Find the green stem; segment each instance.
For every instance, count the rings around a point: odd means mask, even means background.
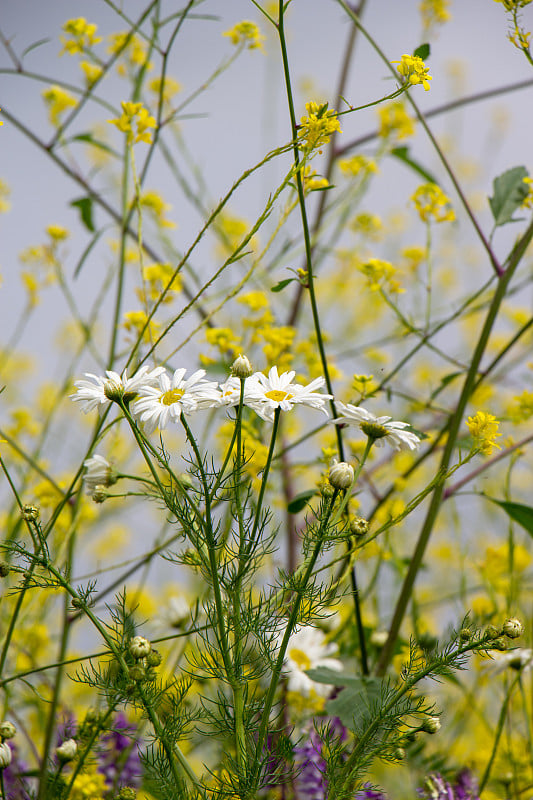
[[[501,709],[495,734],[494,741],[490,757],[480,782],[478,794],[481,795],[489,778],[492,767],[495,760],[500,739],[503,732],[507,712],[513,691],[520,679],[520,673],[510,685],[507,692]]]
[[[278,28],[289,111],[291,124],[296,181],[303,230],[306,262],[308,276],[307,280],[314,327],[323,371],[328,391],[332,395],[333,391],[321,329],[314,283],[312,251],[310,232],[306,209],[302,175],[299,168],[300,160],[296,117],[295,113],[284,27],[284,15],[285,11],[283,0],[279,0],[279,21]],[[340,461],[344,461],[344,450],[341,431],[336,426],[337,447]],[[333,395],[330,402],[333,418],[337,416]]]
[[[455,410],[451,416],[448,427],[448,434],[439,469],[443,474],[447,471],[453,454],[457,437],[467,403],[475,386],[480,362],[484,353],[501,304],[505,297],[507,288],[529,243],[533,237],[533,221],[510,253],[506,263],[508,267],[499,279],[483,325],[461,393]],[[383,674],[392,656],[395,644],[424,554],[436,521],[444,491],[444,482],[439,482],[434,489],[429,508],[414,551],[395,609],[389,632],[389,637],[382,651],[377,667],[377,674]]]
[[[250,538],[250,548],[252,547],[260,522],[260,517],[270,469],[273,458],[274,449],[278,431],[281,409],[279,406],[275,409],[273,425],[267,459],[263,472],[257,505],[255,515],[254,524]]]

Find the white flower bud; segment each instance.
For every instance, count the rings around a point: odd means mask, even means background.
[[[523,632],[523,626],[520,620],[514,618],[510,618],[505,621],[503,625],[502,632],[504,635],[511,639],[517,638],[521,636]]]
[[[235,360],[232,366],[232,375],[239,378],[247,378],[253,374],[253,370],[250,363],[249,359],[244,355],[240,354]]]
[[[15,736],[17,731],[15,726],[12,722],[8,721],[4,721],[0,723],[0,738],[3,740],[11,739]]]
[[[71,738],[64,741],[56,750],[56,754],[59,760],[63,762],[67,762],[73,760],[77,753],[77,742]]]
[[[8,744],[4,742],[0,743],[0,770],[2,770],[9,766],[11,762],[12,758],[12,752]]]
[[[441,728],[441,723],[439,718],[433,716],[426,719],[420,729],[425,732],[430,734],[434,734],[438,732]]]
[[[145,638],[141,636],[136,636],[130,641],[129,646],[129,651],[135,659],[140,659],[147,656],[151,650],[151,645],[149,641]]]
[[[346,462],[337,462],[335,459],[329,470],[329,482],[334,489],[341,490],[347,490],[351,485],[354,478],[354,470],[352,466]]]

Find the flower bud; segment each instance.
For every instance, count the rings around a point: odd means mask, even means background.
[[[337,462],[335,459],[329,470],[329,481],[332,487],[337,490],[347,490],[351,485],[354,478],[354,471],[352,466],[346,462]]]
[[[0,736],[2,740],[12,739],[16,734],[17,731],[15,726],[12,722],[8,721],[4,721],[0,723]]]
[[[434,734],[438,732],[441,728],[441,723],[439,717],[431,716],[426,719],[419,730],[430,734]]]
[[[467,628],[462,628],[459,633],[459,638],[461,642],[466,642],[470,640],[472,636],[472,632]]]
[[[143,666],[135,665],[129,669],[129,676],[133,681],[138,682],[143,681],[146,677],[146,670]]]
[[[110,401],[115,402],[120,402],[124,396],[124,388],[122,384],[110,379],[107,379],[104,384],[104,394]]]
[[[369,524],[367,520],[361,517],[357,516],[350,516],[350,529],[351,533],[355,536],[363,536],[368,532],[369,528]]]
[[[491,644],[491,648],[499,651],[503,651],[507,650],[507,643],[504,638],[497,638],[493,640]]]
[[[152,649],[147,656],[147,663],[149,667],[159,667],[162,662],[162,657],[159,651]]]
[[[38,507],[30,504],[25,504],[21,510],[21,514],[24,520],[28,522],[36,522],[40,515],[40,511]]]
[[[233,364],[231,369],[232,375],[241,379],[245,379],[253,374],[253,370],[250,363],[249,359],[244,355],[240,354],[235,360]]]
[[[136,659],[140,659],[147,656],[151,650],[151,645],[149,641],[145,638],[141,636],[136,636],[130,641],[129,646],[129,651],[132,656]]]
[[[11,749],[7,743],[4,742],[0,744],[0,770],[2,770],[9,766],[11,762],[12,758],[12,753]]]
[[[501,634],[501,629],[500,629],[493,625],[491,625],[487,627],[486,632],[486,636],[491,639],[497,639]]]
[[[64,763],[71,761],[76,757],[77,751],[77,742],[71,738],[64,741],[60,746],[56,748],[56,754],[59,760]]]
[[[521,636],[523,632],[523,626],[520,620],[513,618],[509,618],[503,623],[502,633],[506,636],[511,639],[517,638]]]
[[[135,789],[131,787],[123,786],[120,790],[117,796],[117,800],[136,800],[137,796]]]
[[[0,561],[0,577],[4,578],[8,576],[10,572],[10,565],[5,561]]]
[[[94,502],[98,504],[102,504],[110,496],[109,493],[104,485],[96,485],[92,491],[91,497]]]

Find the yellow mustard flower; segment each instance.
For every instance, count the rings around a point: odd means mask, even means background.
[[[375,258],[370,258],[363,264],[359,268],[367,279],[367,284],[371,291],[378,291],[385,287],[390,293],[401,293],[404,291],[401,287],[397,279],[399,272],[390,262]]]
[[[102,800],[107,792],[107,786],[105,777],[102,773],[92,770],[89,772],[78,774],[75,779],[70,794],[71,800]]]
[[[269,300],[264,291],[253,291],[245,294],[238,298],[238,302],[248,306],[250,310],[254,312],[269,308]]]
[[[160,327],[152,318],[147,326],[146,324],[148,318],[146,312],[141,310],[142,311],[135,311],[125,312],[123,326],[129,332],[140,335],[143,330],[143,342],[149,342],[156,337]]]
[[[182,85],[175,79],[169,76],[165,76],[162,94],[163,102],[170,102],[171,99],[183,89]],[[160,76],[149,81],[148,86],[149,90],[158,96],[161,92],[162,80]]]
[[[416,272],[420,266],[427,258],[427,249],[422,246],[411,246],[402,249],[401,254],[407,263],[409,270]]]
[[[71,37],[60,36],[60,40],[63,44],[63,48],[59,55],[66,53],[73,54],[82,52],[101,41],[101,38],[96,36],[97,25],[93,23],[88,23],[84,17],[69,19],[62,27],[64,32]]]
[[[337,131],[342,133],[336,112],[332,109],[328,109],[328,103],[320,104],[312,101],[306,104],[306,109],[308,116],[302,116],[299,129],[298,137],[300,149],[305,152],[310,152],[316,149],[321,153],[320,147],[328,143],[332,134]]]
[[[422,84],[425,91],[429,90],[432,78],[429,74],[429,69],[420,57],[403,54],[400,62],[390,62],[397,65],[396,69],[408,84],[415,85]]]
[[[68,230],[62,226],[56,225],[49,225],[46,229],[47,234],[49,235],[53,242],[57,242],[66,240],[70,234]]]
[[[381,238],[383,230],[383,225],[379,216],[366,212],[361,212],[350,222],[350,227],[354,232],[366,237],[371,240],[377,241]]]
[[[216,327],[212,328],[208,328],[205,334],[207,342],[218,349],[221,354],[226,354],[235,350],[241,342],[241,338],[233,333],[231,328]]]
[[[169,211],[172,207],[170,204],[166,203],[158,193],[154,191],[147,191],[140,195],[140,205],[150,211],[156,219],[163,227],[174,228],[176,227],[176,223],[170,220],[165,217],[165,212]]]
[[[525,6],[529,4],[532,0],[495,0],[495,2],[501,2],[504,7],[506,11],[510,11],[511,12],[517,9]]]
[[[148,297],[153,302],[157,302],[163,292],[167,287],[172,278],[172,282],[163,300],[165,304],[173,301],[173,293],[179,293],[182,289],[182,279],[179,273],[175,275],[175,267],[169,263],[152,263],[144,266],[142,274]],[[144,303],[145,296],[143,295],[142,299]]]
[[[378,166],[375,160],[360,154],[357,154],[347,159],[340,159],[338,166],[342,173],[350,176],[365,175],[378,172]]]
[[[437,184],[429,182],[420,186],[411,197],[422,221],[426,222],[432,219],[437,222],[453,221],[455,218],[455,214],[448,197],[440,188]]]
[[[144,108],[142,102],[121,101],[122,113],[120,117],[113,119],[107,121],[113,124],[120,130],[126,134],[129,142],[137,143],[141,141],[150,144],[152,141],[152,136],[149,129],[156,127],[156,121],[154,117],[150,115],[148,110]]]
[[[0,178],[0,213],[5,213],[11,209],[11,205],[8,199],[10,195],[10,189],[7,183]]]
[[[308,164],[303,171],[303,184],[304,192],[308,192],[327,187],[329,185],[329,181],[323,177],[319,177],[316,171]]]
[[[478,411],[474,416],[468,417],[466,424],[474,441],[474,449],[485,455],[490,455],[494,447],[500,449],[495,440],[502,436],[498,432],[499,422],[496,417],[489,413]]]
[[[91,88],[100,78],[104,70],[99,66],[90,62],[86,61],[81,61],[79,65],[81,69],[84,74],[85,81],[87,88]]]
[[[223,36],[228,37],[234,45],[245,45],[249,49],[263,49],[262,43],[265,37],[261,35],[259,27],[254,23],[247,20],[243,20],[227,31],[223,32]]]
[[[533,392],[525,390],[519,395],[514,397],[513,402],[509,408],[508,411],[509,416],[513,422],[520,423],[529,420],[533,415]]]
[[[48,108],[50,123],[55,126],[59,125],[61,116],[67,109],[77,105],[77,99],[71,94],[57,85],[53,85],[42,91],[42,96]]]
[[[396,138],[400,140],[407,138],[415,134],[415,121],[406,111],[403,102],[399,101],[394,101],[379,109],[378,108],[379,126],[379,135],[383,138]]]
[[[123,77],[130,73],[141,68],[148,70],[153,69],[153,63],[147,59],[148,49],[146,44],[140,37],[135,34],[131,35],[129,31],[113,34],[109,37],[110,43],[107,51],[112,54],[120,53],[123,61],[117,65],[117,73]]]
[[[28,305],[32,308],[38,305],[40,301],[39,290],[40,287],[37,278],[31,273],[23,270],[20,275],[23,284],[28,296]]]
[[[421,0],[419,7],[423,25],[426,30],[437,24],[443,24],[451,19],[451,14],[449,9],[450,5],[450,0]]]

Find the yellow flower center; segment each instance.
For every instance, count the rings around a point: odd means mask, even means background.
[[[302,650],[297,647],[290,649],[288,654],[290,659],[294,662],[301,671],[305,671],[311,669],[311,662],[309,658],[306,653]]]
[[[279,390],[271,390],[265,393],[265,397],[274,401],[275,402],[280,402],[286,399],[290,399],[294,396],[286,392]]]
[[[360,422],[360,428],[369,438],[376,439],[382,438],[388,435],[389,431],[383,426],[379,424],[371,422]]]
[[[164,393],[161,397],[161,402],[165,405],[169,406],[180,401],[183,396],[185,392],[183,389],[171,389]]]

